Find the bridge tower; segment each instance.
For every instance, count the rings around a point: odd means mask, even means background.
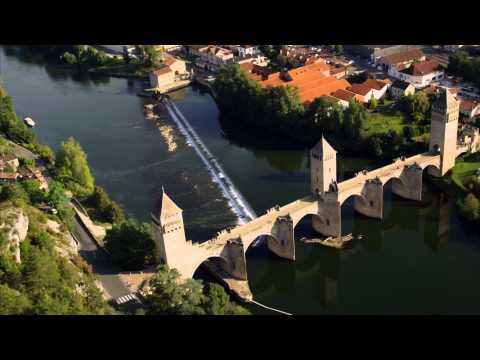
[[[457,145],[458,119],[459,117],[459,103],[448,89],[442,88],[437,90],[436,98],[432,104],[431,117],[431,131],[429,149],[431,152],[440,153],[441,158],[440,173],[431,175],[442,176],[450,170],[455,164]]]
[[[169,196],[162,190],[162,197],[157,204],[155,211],[151,215],[156,232],[155,231],[156,254],[157,260],[161,263],[168,264],[168,254],[178,253],[178,252],[187,245],[183,220],[183,210],[177,206]]]
[[[311,192],[314,194],[328,192],[332,184],[336,182],[337,178],[337,171],[336,152],[330,144],[325,139],[322,134],[322,138],[310,152],[311,174]]]

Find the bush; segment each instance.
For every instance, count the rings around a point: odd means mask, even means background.
[[[114,261],[120,266],[126,270],[142,270],[147,266],[153,264],[155,260],[155,247],[153,230],[150,224],[144,223],[141,224],[132,219],[130,219],[120,224],[117,224],[108,230],[104,239],[105,248],[109,253]]]
[[[102,222],[119,223],[125,220],[125,215],[123,211],[118,204],[111,200],[105,190],[99,186],[95,186],[94,191],[90,197],[86,199],[85,204],[88,206],[93,208],[92,214],[90,214],[94,219]]]
[[[480,203],[478,199],[471,193],[469,193],[463,200],[459,200],[458,205],[460,212],[461,215],[465,218],[471,221],[474,221],[479,219],[480,209]]]
[[[62,142],[56,156],[56,173],[59,180],[70,190],[77,196],[88,196],[94,191],[94,179],[90,172],[87,161],[87,156],[78,142],[72,137],[70,137],[67,142]]]

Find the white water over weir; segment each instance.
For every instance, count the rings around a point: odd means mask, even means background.
[[[241,225],[247,223],[257,217],[256,214],[225,172],[221,166],[205,145],[175,104],[168,99],[164,99],[163,102],[172,119],[176,124],[179,130],[186,138],[188,144],[192,146],[197,154],[205,165],[211,176],[213,181],[218,184],[224,196],[228,201],[231,208],[238,218],[238,223]]]

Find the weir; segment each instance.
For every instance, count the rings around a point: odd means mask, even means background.
[[[205,165],[211,176],[213,181],[218,184],[221,189],[224,196],[228,201],[229,205],[237,216],[239,225],[244,224],[256,218],[256,214],[245,199],[234,185],[232,181],[218,162],[183,115],[173,102],[168,99],[164,99],[163,102],[172,119],[177,125],[181,133],[186,137],[189,144],[193,147],[197,154]]]

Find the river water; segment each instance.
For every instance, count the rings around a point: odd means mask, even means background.
[[[424,199],[420,204],[393,196],[389,185],[385,188],[384,221],[367,218],[354,213],[351,199],[342,208],[343,233],[363,234],[364,238],[342,252],[312,244],[296,243],[296,262],[276,258],[263,246],[251,247],[247,253],[248,281],[255,299],[264,304],[295,314],[480,314],[480,288],[477,283],[480,272],[480,235],[472,226],[460,220],[452,202],[427,184],[424,188]],[[145,120],[142,107],[151,101],[137,97],[135,93],[143,87],[142,82],[106,77],[80,77],[55,67],[46,66],[42,61],[3,47],[0,51],[0,76],[13,99],[18,116],[30,116],[38,123],[34,130],[40,139],[54,148],[70,136],[77,138],[85,149],[95,180],[131,215],[142,221],[149,221],[150,214],[164,187],[178,205],[183,208],[187,237],[195,241],[203,241],[224,227],[234,225],[237,220],[218,188],[195,153],[166,114],[157,121]],[[309,190],[308,151],[286,144],[281,149],[247,131],[233,138],[222,128],[215,103],[209,94],[197,88],[191,87],[172,93],[172,100],[192,126],[257,214],[261,214],[276,204],[284,204],[305,195]],[[342,157],[339,153],[339,178],[348,177],[354,171],[377,165],[374,160]],[[304,219],[295,230],[296,238],[312,234],[309,217]],[[268,312],[251,306],[252,312],[262,314]]]

